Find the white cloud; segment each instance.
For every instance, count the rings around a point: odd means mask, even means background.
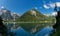
[[[54,3],[47,4],[52,8],[54,8],[56,3],[56,5],[57,5],[57,7],[60,7],[60,2],[58,2]]]
[[[56,16],[57,14],[57,12],[52,12],[51,14],[52,16]]]
[[[49,4],[44,4],[44,6],[43,7],[47,9],[52,8],[56,7],[55,6],[56,3],[57,7],[60,7],[60,2],[56,2],[54,3],[50,2]],[[47,5],[48,5],[48,6],[47,7]]]
[[[59,6],[60,8],[60,2],[56,2],[58,8]]]
[[[54,8],[55,7],[55,3],[52,3],[48,4],[51,8]]]
[[[6,8],[3,6],[1,6],[1,8]]]
[[[45,4],[42,6],[46,9],[47,9],[51,8]]]

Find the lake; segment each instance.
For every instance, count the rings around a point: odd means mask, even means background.
[[[50,36],[51,33],[52,33],[53,29],[51,26],[46,26],[45,27],[36,32],[34,35],[33,33],[27,31],[21,27],[20,26],[16,27],[17,25],[9,24],[7,26],[10,32],[13,32],[14,33],[14,36]],[[9,33],[9,36],[11,33]],[[12,26],[13,26],[13,27]],[[12,27],[12,28],[11,27]]]

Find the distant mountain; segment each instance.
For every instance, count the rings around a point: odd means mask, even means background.
[[[0,12],[2,12],[1,17],[5,20],[10,20],[14,18],[11,16],[11,11],[6,9],[7,8],[2,8]]]
[[[54,19],[56,19],[54,15],[50,14],[42,14],[45,16],[44,19],[45,21],[49,21],[53,22],[57,21]]]
[[[16,13],[13,12],[13,13],[9,10],[5,8],[2,8],[0,11],[0,16],[1,16],[3,20],[13,20],[20,21],[31,22],[35,22],[48,20],[54,20],[55,19],[54,16],[50,16],[49,14],[49,18],[47,14],[47,16],[41,13],[37,10],[36,9],[32,9],[26,12],[22,15],[21,16]]]
[[[44,19],[44,15],[39,12],[39,11],[35,9],[31,9],[33,10],[30,10],[23,14],[18,20],[21,21],[26,21],[24,22],[33,21],[38,21],[36,22],[40,21],[43,21]]]
[[[14,19],[18,19],[20,16],[20,15],[14,12],[15,13],[11,13],[11,15],[12,15]]]

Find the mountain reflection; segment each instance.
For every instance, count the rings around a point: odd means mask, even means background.
[[[33,34],[25,30],[21,27],[17,27],[16,29],[11,29],[11,32],[13,32],[15,36],[50,36],[50,35],[52,32],[53,28],[49,26],[43,28],[35,34]]]

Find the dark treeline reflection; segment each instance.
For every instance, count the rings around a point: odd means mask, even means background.
[[[1,17],[0,18],[0,36],[7,36],[7,30],[6,26],[3,25],[2,21],[3,21]]]
[[[0,36],[12,36],[16,35],[12,32],[8,30],[7,26],[4,25],[3,22],[2,18],[0,16]]]

